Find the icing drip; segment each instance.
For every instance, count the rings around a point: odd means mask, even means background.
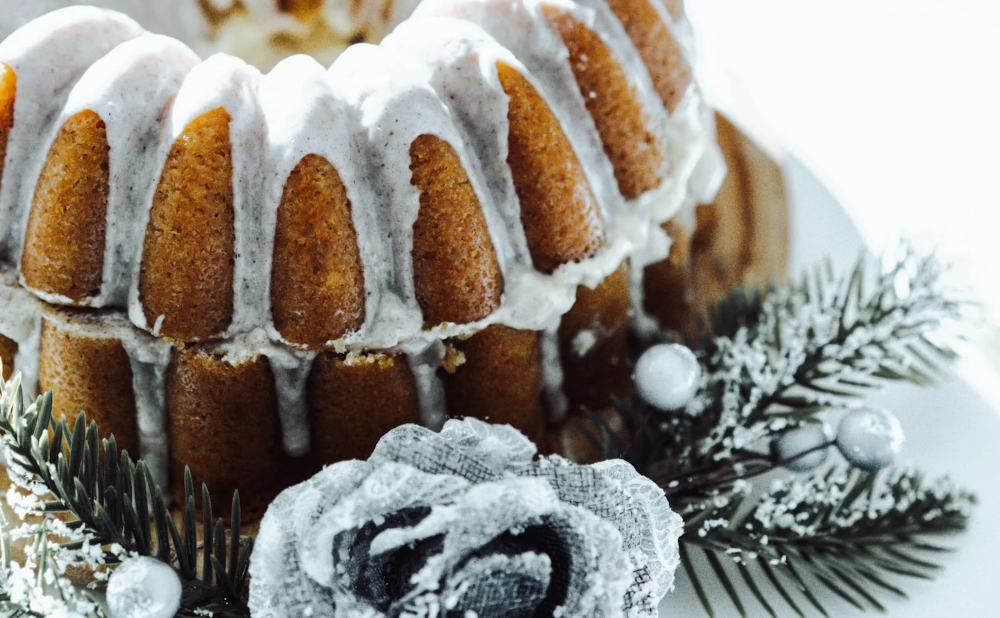
[[[416,385],[421,424],[436,431],[441,429],[448,417],[444,387],[438,372],[446,352],[444,344],[439,342],[418,353],[406,353],[407,360]]]
[[[630,326],[632,331],[642,339],[647,339],[659,332],[659,321],[645,309],[645,292],[644,283],[646,267],[667,258],[670,252],[673,241],[663,229],[658,227],[650,235],[648,243],[630,257],[629,268]]]
[[[516,58],[474,25],[456,20],[430,18],[405,22],[379,45],[393,55],[420,58],[414,66],[447,104],[458,122],[462,137],[474,155],[488,199],[489,211],[495,225],[503,228],[496,236],[505,243],[498,255],[507,278],[513,277],[515,269],[530,268],[531,262],[512,176],[508,164],[508,97],[501,87],[496,70],[496,62],[502,61],[526,73]]]
[[[169,343],[148,336],[131,328],[123,328],[122,344],[129,358],[133,379],[133,391],[136,399],[137,421],[140,445],[140,456],[149,466],[154,479],[162,487],[168,487],[169,473],[169,451],[166,410],[166,377],[173,350]]]
[[[30,294],[16,285],[16,277],[10,272],[0,272],[0,305],[3,309],[0,313],[0,334],[14,341],[18,346],[14,361],[14,369],[22,373],[22,384],[24,391],[30,398],[38,395],[38,372],[41,332],[41,303]]]
[[[561,421],[566,417],[569,407],[568,399],[564,389],[564,381],[565,377],[559,347],[558,326],[542,330],[540,336],[540,343],[542,362],[542,390],[548,421],[553,424]]]
[[[304,456],[310,449],[310,428],[306,385],[312,368],[312,361],[316,356],[311,356],[308,360],[304,360],[295,355],[286,352],[268,355],[274,376],[285,452],[292,457]]]
[[[286,453],[293,457],[304,456],[310,449],[309,417],[306,385],[316,353],[296,351],[273,343],[261,328],[219,345],[215,349],[224,353],[224,359],[234,366],[251,360],[259,354],[267,357],[272,371],[283,438],[283,446]]]
[[[722,184],[727,172],[727,166],[719,144],[711,143],[704,152],[694,169],[688,185],[689,191],[692,197],[699,204],[707,204],[714,200]],[[714,122],[712,130],[714,131]]]

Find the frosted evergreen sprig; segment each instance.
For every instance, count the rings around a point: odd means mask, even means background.
[[[937,259],[906,248],[874,270],[863,257],[846,276],[837,276],[827,262],[795,284],[761,290],[737,288],[710,311],[695,342],[703,380],[696,396],[682,409],[667,413],[641,401],[616,403],[620,427],[595,413],[590,418],[599,431],[589,434],[603,458],[622,457],[659,483],[684,518],[686,533],[681,542],[683,565],[709,615],[715,615],[696,563],[705,563],[741,615],[755,615],[744,597],[753,597],[773,617],[775,600],[782,600],[799,616],[808,605],[828,616],[813,590],[825,588],[858,608],[882,608],[881,593],[904,594],[893,577],[931,577],[937,566],[925,556],[940,550],[926,539],[964,530],[974,497],[945,481],[926,483],[917,472],[889,471],[876,475],[840,466],[822,475],[779,482],[757,500],[752,481],[785,465],[769,446],[788,432],[823,419],[827,410],[863,407],[865,396],[888,382],[904,381],[924,386],[933,384],[945,364],[957,356],[951,345],[972,304],[959,299],[946,283],[945,269]]]
[[[101,611],[86,592],[74,588],[64,573],[72,565],[92,570],[91,588],[102,587],[112,566],[131,556],[151,556],[173,567],[180,576],[184,589],[179,616],[250,616],[244,600],[253,538],[240,536],[240,500],[234,492],[229,530],[221,519],[212,520],[211,497],[204,483],[201,488],[201,513],[196,509],[194,484],[189,470],[185,471],[185,496],[180,527],[176,524],[166,499],[143,460],[134,461],[126,451],[119,451],[113,435],[101,440],[97,424],[80,414],[71,427],[65,418],[53,419],[51,392],[28,404],[22,392],[20,374],[0,386],[0,435],[12,484],[6,498],[23,524],[10,531],[3,525],[4,560],[0,583],[0,613],[9,609],[13,615],[70,615],[101,616]],[[23,565],[10,561],[10,546],[19,539],[29,539],[31,548]],[[198,541],[198,523],[204,540]]]
[[[752,502],[745,486],[732,489],[724,499],[722,493],[713,501],[687,504],[684,514],[686,525],[682,561],[698,595],[710,615],[714,612],[695,562],[704,559],[741,615],[748,615],[744,597],[753,596],[770,616],[778,616],[774,608],[780,599],[799,616],[806,616],[801,607],[807,604],[825,616],[831,615],[812,590],[823,587],[856,608],[884,610],[883,596],[907,597],[899,581],[908,578],[930,579],[940,567],[933,558],[945,550],[934,539],[964,531],[975,497],[944,478],[928,483],[916,470],[896,470],[881,479],[871,473],[834,467],[810,477],[776,480],[763,496]],[[774,594],[764,595],[769,588]]]
[[[706,382],[700,396],[687,408],[688,415],[708,418],[707,433],[685,443],[690,458],[725,460],[769,435],[809,421],[825,409],[858,405],[866,394],[890,381],[907,381],[924,386],[932,384],[943,363],[956,357],[947,336],[954,333],[949,327],[960,322],[970,303],[954,298],[943,277],[946,270],[934,255],[920,255],[905,247],[899,257],[886,263],[880,272],[871,273],[868,261],[861,257],[848,277],[838,277],[827,262],[793,286],[772,287],[763,294],[739,292],[721,302],[711,313],[701,343]]]
[[[891,381],[906,381],[925,386],[932,384],[944,365],[957,356],[952,345],[971,304],[955,297],[944,279],[945,267],[932,255],[920,255],[905,247],[899,258],[888,262],[876,273],[862,257],[848,276],[837,277],[829,263],[817,268],[798,283],[762,291],[738,288],[710,309],[696,344],[704,378],[696,398],[681,412],[665,415],[641,402],[616,404],[625,426],[624,435],[596,420],[603,434],[595,439],[603,457],[624,457],[653,478],[663,480],[680,471],[744,462],[751,467],[761,458],[752,449],[766,439],[813,421],[827,409],[859,407],[867,395]]]

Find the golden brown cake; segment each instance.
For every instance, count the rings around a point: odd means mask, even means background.
[[[410,421],[436,427],[448,416],[471,415],[516,425],[543,446],[566,416],[606,406],[612,395],[628,396],[629,319],[678,324],[673,315],[688,310],[691,249],[674,218],[710,198],[723,173],[711,115],[690,76],[683,11],[660,0],[581,0],[579,4],[533,0],[426,0],[403,22],[398,2],[343,27],[371,38],[388,24],[402,23],[379,44],[351,44],[328,69],[306,55],[290,56],[265,74],[230,54],[200,58],[177,39],[151,34],[122,13],[75,5],[31,20],[0,44],[0,258],[6,267],[0,298],[19,318],[0,317],[0,356],[25,374],[27,387],[55,390],[57,414],[85,412],[130,451],[147,459],[160,479],[177,489],[184,465],[221,495],[239,487],[250,513],[266,503],[288,477],[340,459],[366,457],[385,430]],[[277,5],[273,46],[290,44],[285,31],[330,38],[329,1],[306,0]],[[201,47],[224,44],[236,26],[266,17],[236,10],[209,13]],[[159,10],[136,0],[135,15],[147,28]]]
[[[59,398],[53,398],[53,413],[56,418],[64,416],[72,423],[81,412],[86,414],[88,419],[97,422],[105,436],[114,436],[119,449],[126,450],[134,457],[139,457],[139,433],[137,425],[136,400],[132,392],[133,376],[129,356],[122,342],[121,335],[127,335],[128,327],[120,323],[112,325],[95,314],[46,307],[42,319],[39,372],[38,376],[41,389],[60,393]]]
[[[208,339],[222,335],[232,323],[235,250],[235,217],[232,152],[229,129],[231,118],[226,110],[220,107],[196,117],[176,139],[164,164],[148,216],[139,271],[138,292],[147,323],[155,323],[154,332],[181,341]]]
[[[271,299],[275,328],[288,341],[315,348],[357,329],[364,323],[365,303],[364,273],[346,189],[336,169],[324,158],[310,153],[299,162],[288,177],[278,209],[274,246],[274,262],[271,275]]]
[[[259,498],[273,495],[280,479],[281,437],[275,381],[268,358],[262,355],[234,358],[224,353],[196,348],[188,348],[173,355],[167,380],[168,432],[170,439],[170,473],[172,479],[183,479],[185,465],[189,467],[194,478],[214,488],[224,497],[238,490],[246,496],[247,514],[260,516],[266,503]]]

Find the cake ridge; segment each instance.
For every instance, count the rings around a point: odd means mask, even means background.
[[[0,230],[4,231],[0,253],[19,264],[24,230],[35,182],[42,168],[45,155],[59,128],[52,125],[69,94],[69,90],[86,69],[119,44],[140,35],[143,31],[135,21],[125,15],[91,7],[69,7],[48,14],[27,24],[0,43],[0,59],[17,74],[13,127],[7,137],[4,177],[8,181],[0,184]],[[34,146],[40,135],[47,147],[39,149]]]

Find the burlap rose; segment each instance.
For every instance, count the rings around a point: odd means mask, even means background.
[[[351,461],[330,466],[308,481],[283,492],[267,510],[252,559],[250,607],[254,618],[338,618],[375,617],[509,618],[533,616],[600,617],[655,616],[658,602],[672,586],[683,522],[670,508],[661,490],[623,461],[612,461],[581,467],[558,457],[535,459],[536,447],[515,429],[469,419],[448,421],[440,434],[412,424],[386,434],[367,462]]]

